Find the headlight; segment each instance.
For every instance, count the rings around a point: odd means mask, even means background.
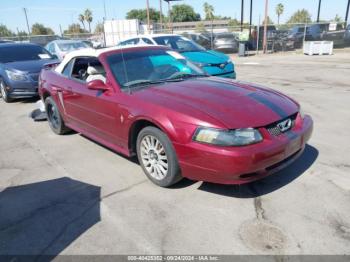
[[[211,128],[198,128],[193,136],[193,140],[198,142],[205,143],[222,146],[242,146],[256,143],[261,142],[263,138],[258,130],[251,128],[240,129],[230,130],[223,130]]]
[[[207,66],[207,64],[203,63],[196,62],[192,62],[193,64],[200,68]]]
[[[11,80],[16,81],[24,81],[28,80],[27,76],[21,72],[15,71],[4,70],[6,71],[6,73]]]

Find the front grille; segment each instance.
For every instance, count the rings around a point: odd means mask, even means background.
[[[35,73],[37,74],[30,74],[31,79],[36,82],[38,81],[39,75],[40,74]]]
[[[265,127],[270,134],[274,136],[278,136],[285,132],[289,131],[291,129],[295,126],[296,116],[297,118],[297,113],[294,114],[279,121],[273,123]],[[290,128],[282,132],[278,126],[278,124],[288,119],[291,119],[292,123]]]

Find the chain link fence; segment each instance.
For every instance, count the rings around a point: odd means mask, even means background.
[[[245,47],[245,54],[255,54],[263,51],[264,41],[264,25],[251,25],[247,24],[239,25],[231,25],[228,20],[218,20],[216,21],[202,21],[196,22],[153,24],[149,28],[144,24],[131,29],[127,27],[119,28],[113,28],[107,32],[96,34],[65,34],[61,36],[53,35],[28,36],[10,37],[0,37],[0,40],[7,40],[17,42],[30,42],[45,46],[48,42],[59,39],[72,39],[86,41],[90,41],[96,47],[113,46],[123,39],[137,36],[143,34],[178,34],[189,38],[207,49],[211,49],[221,51],[227,53],[238,53],[240,45]],[[293,24],[267,25],[266,29],[266,53],[295,51],[302,48],[305,41],[332,41],[335,48],[342,48],[350,46],[350,26],[346,26],[344,22],[321,22],[323,23]]]

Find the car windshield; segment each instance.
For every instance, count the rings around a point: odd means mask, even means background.
[[[66,43],[58,43],[58,46],[61,51],[72,51],[78,49],[87,48],[89,47],[86,43],[82,42],[70,42]]]
[[[181,36],[162,36],[158,37],[154,37],[155,42],[159,45],[167,46],[179,52],[188,52],[203,51],[206,49],[205,48],[186,38]]]
[[[172,81],[181,81],[190,78],[207,76],[202,70],[189,62],[180,54],[174,51],[161,49],[153,50],[149,50],[123,52],[111,54],[107,57],[107,61],[112,72],[115,78],[120,85],[122,89],[134,87],[147,86],[151,84],[157,84]]]
[[[215,39],[236,39],[236,36],[233,34],[220,34],[216,35]]]
[[[2,63],[6,63],[20,61],[28,61],[35,60],[48,59],[52,59],[52,57],[50,53],[46,50],[40,46],[32,45],[1,45],[0,48],[0,62]]]

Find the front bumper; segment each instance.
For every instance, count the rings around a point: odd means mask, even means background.
[[[7,86],[8,96],[12,98],[26,98],[38,96],[38,82],[36,81],[22,81],[24,82],[18,81],[13,81],[7,84]]]
[[[264,127],[260,130],[264,138],[262,142],[248,146],[238,147],[219,147],[193,142],[186,144],[174,144],[178,157],[183,176],[193,180],[204,181],[225,184],[241,184],[251,182],[262,178],[283,169],[301,155],[305,147],[306,142],[309,140],[313,129],[313,122],[310,116],[307,116],[303,119],[298,115],[295,126],[289,131],[278,136],[271,136]]]

